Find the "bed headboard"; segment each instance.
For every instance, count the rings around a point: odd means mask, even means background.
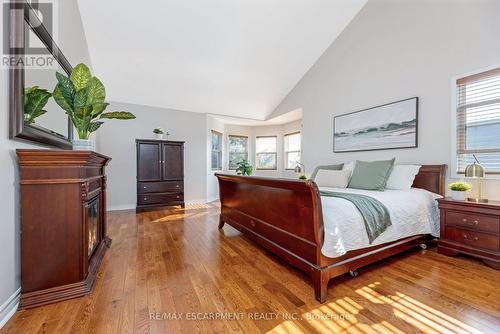
[[[420,169],[418,174],[417,174],[413,183],[413,187],[418,188],[424,189],[440,195],[445,196],[445,184],[447,165],[422,165]]]

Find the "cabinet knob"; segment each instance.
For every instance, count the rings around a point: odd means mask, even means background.
[[[176,188],[179,188],[179,185],[176,185]]]
[[[463,234],[464,240],[473,241],[478,241],[479,239],[477,236],[472,238],[469,238],[469,236],[465,234],[464,235]]]
[[[143,189],[147,189],[147,187],[145,186],[143,186]]]
[[[145,197],[142,199],[146,201],[147,199],[147,197]]]
[[[478,220],[470,221],[468,221],[465,217],[463,220],[463,223],[470,225],[473,225],[474,226],[479,224],[479,221]]]

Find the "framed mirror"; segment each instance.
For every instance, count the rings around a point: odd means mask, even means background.
[[[53,39],[47,28],[40,18],[40,11],[33,8],[31,4],[24,0],[22,1],[12,1],[8,15],[10,22],[10,46],[11,57],[15,62],[11,64],[10,73],[10,139],[18,138],[64,149],[72,149],[73,126],[65,112],[57,105],[52,97],[48,97],[53,90],[57,83],[56,72],[65,73],[69,76],[72,71],[72,67]],[[41,108],[43,102],[47,103]]]

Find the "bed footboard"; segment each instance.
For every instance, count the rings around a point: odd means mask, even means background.
[[[348,272],[355,273],[357,269],[380,260],[415,247],[425,242],[425,235],[416,235],[379,245],[347,252],[343,257],[329,258],[322,255],[321,250],[324,239],[324,229],[320,195],[315,182],[311,180],[306,181],[216,174],[219,182],[221,209],[219,228],[223,227],[226,222],[243,233],[249,238],[310,275],[314,287],[316,299],[322,303],[326,301],[329,280]],[[423,165],[415,179],[413,186],[444,195],[444,186],[446,165]]]
[[[219,182],[221,209],[219,228],[223,227],[225,222],[243,233],[248,237],[299,268],[312,274],[311,269],[318,266],[321,258],[321,248],[324,238],[321,202],[316,184],[312,181],[308,181],[216,174]]]

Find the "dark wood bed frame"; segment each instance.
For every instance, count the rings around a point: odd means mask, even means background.
[[[380,245],[347,252],[344,256],[335,258],[325,257],[321,252],[324,239],[324,231],[321,201],[317,185],[311,180],[303,181],[299,180],[241,176],[221,174],[215,174],[219,182],[221,209],[219,228],[223,228],[225,222],[245,234],[249,238],[303,271],[310,275],[313,282],[316,299],[322,303],[326,301],[328,283],[330,279],[348,272],[354,272],[359,268],[425,243],[427,235],[416,235]],[[446,165],[423,165],[416,177],[412,187],[425,189],[444,196]]]

